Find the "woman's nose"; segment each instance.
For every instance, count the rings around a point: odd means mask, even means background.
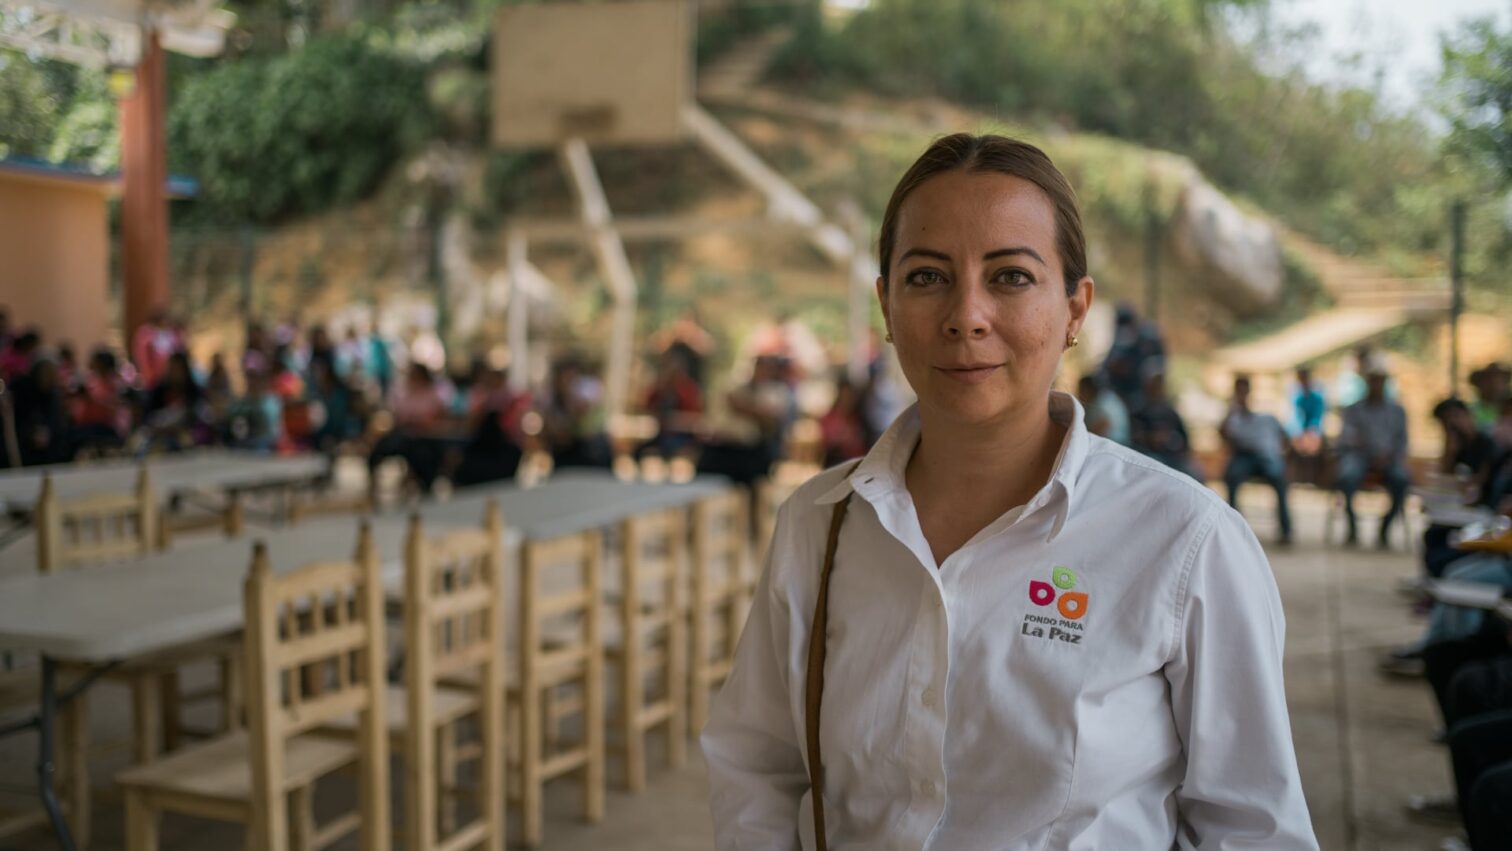
[[[986,336],[990,327],[988,301],[985,294],[974,288],[968,287],[961,290],[953,302],[944,324],[944,331],[947,337],[954,339],[978,339]]]

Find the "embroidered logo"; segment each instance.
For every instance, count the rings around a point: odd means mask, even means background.
[[[1025,616],[1020,633],[1032,637],[1058,640],[1074,644],[1080,644],[1084,627],[1080,622],[1087,612],[1089,596],[1084,592],[1074,590],[1079,582],[1074,572],[1064,566],[1055,566],[1052,570],[1050,581],[1030,580],[1028,588],[1029,602],[1038,607],[1048,607],[1053,604],[1060,617],[1032,613]]]

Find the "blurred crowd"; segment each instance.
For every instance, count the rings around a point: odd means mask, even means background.
[[[813,466],[863,455],[900,407],[875,346],[863,381],[830,369],[825,349],[802,324],[784,316],[759,327],[741,352],[723,353],[693,313],[679,318],[652,337],[649,375],[630,406],[646,427],[611,437],[599,365],[569,350],[552,359],[548,378],[537,392],[514,392],[499,366],[480,356],[449,372],[444,347],[434,338],[404,342],[353,324],[334,334],[322,324],[248,322],[241,352],[217,352],[201,363],[194,362],[183,322],[160,311],[135,331],[124,354],[101,345],[81,364],[69,343],[53,344],[37,329],[16,330],[0,308],[0,373],[8,412],[3,456],[8,466],[47,464],[108,455],[136,456],[212,445],[271,452],[314,451],[365,455],[371,472],[391,458],[403,459],[407,478],[422,493],[442,477],[459,486],[513,477],[529,452],[549,457],[550,467],[609,467],[619,458],[684,462],[699,472],[724,475],[749,486],[795,452]],[[824,410],[804,410],[799,397],[833,399]],[[713,379],[715,362],[734,363],[733,375]]]

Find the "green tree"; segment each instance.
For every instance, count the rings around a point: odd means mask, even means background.
[[[169,119],[169,148],[174,168],[201,179],[206,205],[223,215],[260,221],[321,209],[364,196],[399,156],[427,135],[433,125],[426,101],[424,67],[373,47],[361,36],[330,36],[311,40],[302,50],[287,54],[230,61],[188,80],[172,106]]]
[[[1448,148],[1453,153],[1488,166],[1498,173],[1504,183],[1512,182],[1512,29],[1501,31],[1493,17],[1471,20],[1442,41],[1443,66],[1441,84],[1444,95],[1442,110],[1450,125]]]

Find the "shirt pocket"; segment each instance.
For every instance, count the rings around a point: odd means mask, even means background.
[[[1006,623],[999,621],[963,645],[950,681],[951,735],[947,740],[949,798],[962,805],[956,812],[990,814],[1009,809],[1015,814],[1008,820],[993,815],[991,827],[1015,826],[1017,839],[1033,846],[1068,806],[1075,776],[1078,729],[1077,705],[1090,663],[1083,630],[1077,630],[1062,618],[1040,614],[1044,609],[1030,607],[1019,611]],[[1006,847],[1000,834],[980,837],[992,847]]]

